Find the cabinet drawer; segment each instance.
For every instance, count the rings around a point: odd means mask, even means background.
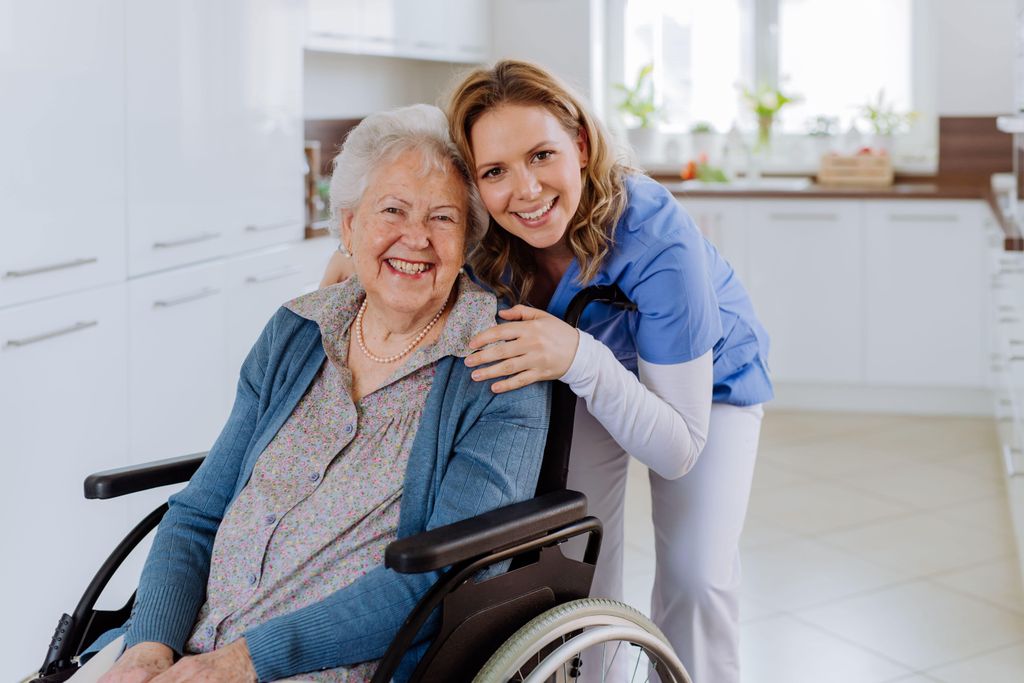
[[[13,681],[40,664],[46,641],[60,614],[73,608],[89,580],[128,527],[124,500],[93,501],[83,498],[82,481],[91,472],[126,465],[127,403],[125,288],[123,284],[0,310],[0,432],[3,436],[4,476],[8,484],[0,501],[0,539],[5,555],[2,588],[6,613],[4,656],[0,658],[0,671]],[[124,601],[131,589],[117,579],[107,590]],[[104,607],[111,607],[115,601],[105,601]]]
[[[132,280],[129,284],[130,335],[129,340],[129,392],[131,399],[129,433],[130,462],[141,462],[210,449],[227,416],[225,395],[230,391],[224,380],[225,353],[226,281],[223,261]]]

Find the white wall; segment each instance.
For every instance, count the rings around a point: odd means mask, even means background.
[[[512,58],[533,61],[548,69],[589,100],[600,117],[604,96],[604,0],[492,0],[493,41],[491,55],[493,59]]]
[[[937,47],[935,61],[937,72],[937,109],[940,116],[978,116],[1008,113],[1013,111],[1015,7],[1014,0],[925,0],[934,14],[934,43]]]
[[[382,57],[322,53],[306,51],[304,66],[304,116],[311,119],[332,118],[359,118],[373,112],[416,103],[430,103],[439,104],[457,77],[468,69],[468,65]]]

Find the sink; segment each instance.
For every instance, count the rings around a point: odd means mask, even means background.
[[[756,179],[750,179],[740,178],[731,182],[709,182],[698,180],[689,180],[676,183],[675,187],[683,191],[690,191],[703,190],[740,191],[746,190],[755,191],[795,192],[806,190],[812,185],[812,179],[805,177],[764,177]]]

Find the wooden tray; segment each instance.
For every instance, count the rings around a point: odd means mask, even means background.
[[[892,184],[894,176],[891,158],[886,154],[868,154],[848,156],[833,154],[822,156],[817,182],[822,185],[845,186],[887,186]]]

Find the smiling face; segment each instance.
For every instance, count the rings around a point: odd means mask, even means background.
[[[370,177],[361,199],[354,210],[342,212],[342,238],[353,255],[355,270],[367,294],[368,307],[383,313],[406,315],[411,319],[430,318],[444,305],[464,261],[467,219],[467,192],[464,184],[453,168],[447,167],[444,173],[436,172],[431,165],[425,165],[424,154],[417,149],[401,152],[393,161],[380,163]]]
[[[485,206],[499,225],[539,250],[562,245],[568,227],[579,206],[582,189],[581,169],[587,166],[588,148],[584,133],[567,131],[555,116],[540,106],[502,105],[483,114],[472,127],[470,134],[477,184]]]

